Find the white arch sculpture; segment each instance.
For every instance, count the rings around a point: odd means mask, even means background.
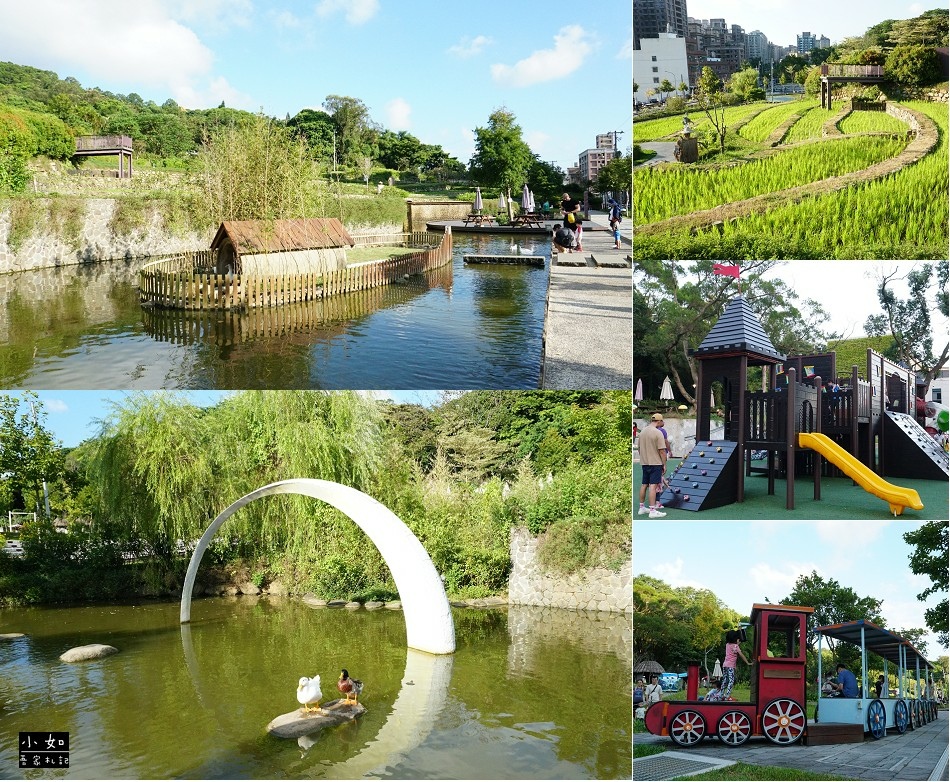
[[[190,622],[191,600],[199,564],[211,540],[225,521],[238,510],[258,498],[281,494],[298,494],[322,500],[346,514],[368,535],[383,557],[393,576],[402,604],[406,625],[408,647],[435,654],[452,654],[455,650],[454,626],[449,605],[441,579],[423,546],[407,526],[385,506],[361,491],[330,481],[298,478],[273,483],[249,493],[232,504],[216,517],[199,540],[189,564],[183,588],[180,615],[180,623]]]

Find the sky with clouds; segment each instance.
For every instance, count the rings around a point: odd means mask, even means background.
[[[633,536],[633,572],[659,578],[674,587],[687,586],[710,589],[729,607],[746,616],[755,602],[780,601],[791,592],[798,577],[816,572],[825,579],[833,579],[861,595],[882,599],[882,613],[889,629],[925,628],[924,609],[936,605],[942,596],[933,596],[923,603],[915,597],[929,585],[929,578],[912,574],[908,561],[913,549],[902,537],[913,525],[903,520],[857,521],[757,521],[753,522],[699,521],[676,522],[635,520]],[[934,659],[946,653],[933,634],[928,636],[928,659]]]
[[[594,146],[596,134],[622,130],[621,148],[629,146],[632,21],[629,0],[604,0],[589,14],[569,4],[549,4],[534,0],[483,0],[475,6],[428,0],[137,0],[133,5],[121,0],[33,0],[23,3],[0,1],[0,55],[2,59],[77,78],[82,85],[122,94],[136,93],[159,104],[171,97],[186,108],[208,108],[220,103],[283,118],[305,108],[319,108],[329,94],[360,98],[369,108],[373,120],[394,131],[406,130],[426,143],[439,144],[466,164],[474,150],[473,128],[486,125],[491,112],[502,105],[514,113],[534,153],[563,167],[575,164],[580,151]]]
[[[806,31],[826,36],[834,43],[846,37],[863,34],[868,28],[888,19],[912,18],[932,8],[945,7],[945,2],[910,2],[906,0],[838,0],[832,3],[825,0],[758,0],[754,3],[747,0],[687,0],[687,13],[696,19],[725,18],[728,25],[736,24],[742,26],[747,33],[757,29],[764,32],[771,42],[783,46],[796,45],[796,35]]]

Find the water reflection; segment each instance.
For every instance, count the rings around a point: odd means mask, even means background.
[[[325,301],[243,313],[142,310],[137,297],[138,271],[145,261],[111,262],[0,275],[0,385],[7,388],[327,388],[534,388],[538,387],[548,269],[500,266],[465,267],[462,254],[509,252],[508,239],[474,236],[455,239],[453,264],[396,285],[332,297]],[[543,242],[532,248],[545,255]]]

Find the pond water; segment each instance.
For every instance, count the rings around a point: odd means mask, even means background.
[[[404,283],[333,297],[328,300],[238,314],[142,310],[137,297],[138,270],[146,261],[102,263],[0,275],[0,388],[248,389],[537,388],[539,384],[544,310],[549,270],[525,266],[465,266],[463,254],[511,254],[512,238],[462,234],[454,237],[454,264]],[[548,237],[520,237],[520,252],[551,256]]]
[[[178,602],[9,610],[0,613],[0,632],[23,632],[27,637],[0,642],[0,763],[3,775],[30,778],[257,778],[262,779],[437,778],[630,779],[632,771],[631,686],[632,649],[630,616],[514,606],[501,609],[453,609],[457,641],[455,655],[434,656],[406,649],[402,611],[315,609],[288,599],[239,597],[195,600],[191,625],[178,625]],[[264,731],[269,721],[298,707],[295,696],[298,677],[321,674],[324,703],[336,697],[335,680],[343,667],[365,682],[361,701],[368,711],[356,721],[299,740],[275,738]],[[69,769],[14,771],[19,731],[68,731],[70,748]],[[120,653],[101,660],[70,664],[57,659],[66,649],[91,642],[116,646]]]

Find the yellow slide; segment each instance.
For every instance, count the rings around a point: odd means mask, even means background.
[[[843,449],[825,435],[817,433],[800,433],[798,443],[800,447],[812,449],[833,463],[865,490],[888,503],[891,511],[896,516],[901,515],[906,507],[921,511],[924,506],[915,490],[896,486],[884,480],[856,458]]]

